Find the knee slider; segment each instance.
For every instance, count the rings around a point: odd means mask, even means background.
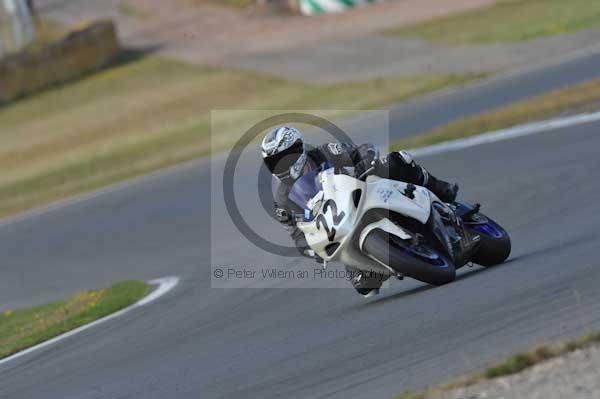
[[[414,165],[414,161],[412,157],[408,152],[404,151],[397,151],[390,154],[392,156],[404,164],[407,165],[413,166]]]

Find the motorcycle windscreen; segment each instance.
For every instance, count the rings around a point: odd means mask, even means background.
[[[317,170],[310,171],[297,180],[292,187],[288,195],[289,200],[300,207],[304,212],[304,217],[305,221],[309,221],[313,219],[312,210],[308,205],[309,201],[317,195],[322,190],[322,186],[318,176],[320,169],[315,169]]]

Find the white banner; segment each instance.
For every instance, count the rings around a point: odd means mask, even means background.
[[[341,12],[354,7],[366,5],[374,2],[377,0],[298,0],[301,13],[305,15],[313,15],[327,13]]]
[[[12,30],[0,29],[0,51],[18,51],[32,41],[35,36],[34,22],[26,0],[2,0],[4,12],[0,13],[0,22],[6,22],[1,24],[5,26],[9,24],[12,26]]]

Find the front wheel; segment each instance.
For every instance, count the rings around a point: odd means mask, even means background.
[[[503,263],[509,256],[511,252],[511,241],[509,236],[505,229],[489,217],[485,217],[486,221],[485,223],[474,224],[469,226],[471,232],[480,236],[480,243],[476,253],[473,257],[472,261],[482,266],[487,267],[494,266]]]
[[[414,245],[380,229],[373,229],[366,237],[363,243],[363,250],[369,255],[381,263],[389,266],[403,275],[429,284],[438,286],[454,281],[456,275],[455,266],[445,257],[441,255],[436,251],[424,245]]]

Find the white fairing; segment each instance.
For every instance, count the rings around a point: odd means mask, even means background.
[[[386,219],[363,227],[361,232],[355,231],[366,212],[372,209],[389,209],[425,224],[430,216],[432,200],[440,200],[425,187],[415,186],[413,200],[404,194],[408,184],[403,182],[371,176],[364,182],[350,176],[341,174],[335,174],[332,168],[318,174],[323,190],[310,200],[307,207],[313,210],[314,219],[310,222],[298,223],[298,227],[303,231],[309,245],[320,257],[329,262],[336,261],[363,269],[369,269],[389,273],[384,267],[363,254],[359,248],[359,243],[369,231],[375,228],[381,228],[404,239],[410,234]],[[360,200],[357,207],[353,199],[355,190],[361,190]]]
[[[376,229],[380,229],[392,234],[400,238],[405,239],[412,239],[412,234],[408,232],[399,226],[395,224],[387,218],[383,218],[364,227],[360,233],[359,240],[359,248],[363,249],[363,244],[368,234],[372,231]]]

